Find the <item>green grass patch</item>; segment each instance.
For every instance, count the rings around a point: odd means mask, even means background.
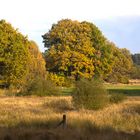
[[[110,85],[106,85],[106,87],[110,94],[111,93],[119,93],[124,94],[128,96],[140,96],[140,85],[116,85],[108,84]],[[68,88],[67,87],[63,87],[62,89],[61,87],[61,92],[62,90],[61,95],[64,96],[68,96],[72,95],[73,89],[74,91],[74,87]]]
[[[61,89],[61,95],[64,96],[68,96],[72,95],[72,93],[74,89],[74,87],[66,88],[68,87],[64,87],[62,88]]]
[[[107,85],[106,88],[108,89],[109,93],[120,93],[124,94],[128,96],[140,96],[140,85]]]

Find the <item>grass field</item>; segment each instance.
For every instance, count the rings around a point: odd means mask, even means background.
[[[129,96],[140,96],[140,85],[114,85],[108,84],[110,85],[106,85],[106,86],[109,91],[109,92],[113,92],[114,94],[114,92],[118,93],[122,93]]]
[[[68,97],[1,97],[0,100],[0,140],[96,140],[139,140],[140,138],[140,97],[130,97],[122,103],[110,105],[102,110],[95,111],[80,109],[82,110],[77,110],[73,107],[71,97],[67,96]],[[61,120],[63,114],[67,114],[67,126],[64,130],[60,125],[60,127],[56,127]]]
[[[119,84],[121,85],[115,84],[117,85],[113,84],[106,84],[105,86],[109,92],[110,93],[122,93],[128,96],[140,96],[140,85],[129,85],[125,84],[127,85],[123,84]],[[62,91],[62,95],[67,96],[67,95],[71,95],[74,88],[63,88]]]
[[[109,104],[106,108],[96,111],[80,109],[82,110],[76,110],[73,106],[71,95],[74,88],[62,88],[62,96],[50,97],[44,97],[28,96],[22,97],[10,96],[9,91],[0,90],[0,140],[96,140],[113,140],[131,140],[140,140],[140,86],[136,85],[113,85],[107,84],[106,87],[110,93],[124,93],[129,97],[124,102],[117,104]],[[63,113],[67,115],[67,126],[64,130],[61,126],[57,127],[62,118]]]

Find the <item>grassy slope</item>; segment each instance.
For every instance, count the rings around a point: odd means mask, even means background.
[[[81,110],[77,110],[72,106],[71,97],[41,97],[43,98],[37,97],[1,97],[0,100],[0,140],[8,138],[8,137],[14,140],[54,140],[52,139],[59,140],[83,140],[87,139],[90,140],[94,139],[99,140],[115,140],[121,140],[125,139],[130,140],[139,140],[140,136],[140,97],[131,97],[124,102],[116,105],[116,104],[107,107],[102,110],[97,111]],[[64,131],[61,127],[56,128],[57,124],[61,121],[62,114],[65,113],[68,119],[67,123],[67,127]]]

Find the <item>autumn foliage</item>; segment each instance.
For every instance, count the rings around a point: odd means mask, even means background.
[[[120,49],[113,43],[108,40],[102,33],[97,26],[92,23],[85,21],[84,22],[74,21],[67,19],[58,21],[59,22],[55,24],[53,24],[51,29],[41,37],[43,37],[44,46],[48,49],[42,54],[39,50],[37,44],[33,41],[29,41],[28,38],[21,34],[18,30],[14,29],[10,23],[8,23],[4,20],[0,20],[0,83],[4,83],[8,86],[14,86],[17,88],[21,88],[27,86],[29,82],[34,82],[34,77],[40,77],[41,79],[53,81],[57,86],[62,86],[71,85],[71,83],[66,81],[77,81],[82,78],[91,79],[96,78],[100,78],[108,82],[117,82],[128,83],[128,78],[137,76],[131,73],[135,72],[139,73],[139,67],[134,67],[130,52],[126,49]]]
[[[46,67],[48,71],[56,74],[65,76],[66,77],[74,77],[76,81],[77,80],[81,79],[82,77],[90,79],[94,77],[99,77],[107,81],[114,82],[124,82],[128,81],[129,74],[132,68],[133,63],[129,51],[125,49],[120,49],[115,46],[115,44],[107,40],[99,29],[93,23],[85,22],[72,21],[72,20],[65,19],[60,21],[56,24],[53,24],[51,30],[42,36],[44,44],[47,49],[45,53],[45,59],[47,64]]]

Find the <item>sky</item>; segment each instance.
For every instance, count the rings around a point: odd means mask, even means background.
[[[4,19],[12,24],[14,28],[18,28],[21,33],[28,36],[29,40],[34,40],[38,45],[41,51],[44,51],[44,44],[42,43],[42,39],[41,35],[45,34],[51,28],[52,24],[62,19],[69,19],[81,21],[87,21],[92,22],[98,26],[99,28],[108,39],[116,44],[117,47],[129,49],[131,53],[140,53],[140,38],[139,40],[140,32],[140,0],[0,0],[0,20]]]

